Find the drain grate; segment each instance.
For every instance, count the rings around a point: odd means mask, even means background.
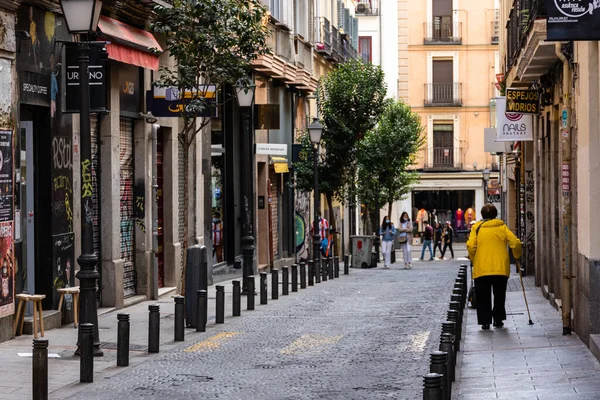
[[[117,343],[115,342],[101,342],[100,346],[102,349],[113,350],[117,350]],[[129,347],[130,351],[146,351],[148,347],[146,346],[148,345],[131,344],[131,342]]]

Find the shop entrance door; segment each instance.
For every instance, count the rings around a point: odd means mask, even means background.
[[[20,186],[21,195],[20,199],[21,221],[21,230],[20,234],[22,250],[20,264],[20,268],[23,268],[25,277],[24,288],[28,293],[35,293],[35,233],[34,188],[35,183],[34,170],[33,143],[33,121],[20,121],[20,172],[21,177]]]

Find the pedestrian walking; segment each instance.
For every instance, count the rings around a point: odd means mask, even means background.
[[[477,302],[477,319],[483,330],[489,330],[492,321],[494,327],[502,327],[506,318],[505,304],[507,283],[510,272],[509,254],[506,248],[507,244],[512,249],[513,255],[517,260],[521,257],[522,243],[509,229],[502,220],[497,219],[497,208],[492,204],[487,204],[482,207],[481,212],[483,220],[476,223],[471,231],[467,244],[468,255],[473,265],[473,270],[472,274],[474,279]],[[492,290],[493,292],[493,309],[492,306]]]
[[[433,260],[432,242],[434,233],[432,227],[430,226],[428,221],[427,220],[423,222],[424,226],[423,238],[423,242],[420,260],[423,261],[425,253],[425,249],[427,248],[429,249],[430,257],[429,261]]]
[[[384,258],[384,269],[388,269],[391,264],[391,252],[393,247],[395,236],[397,231],[393,224],[387,215],[383,220],[380,229],[379,233],[382,237],[381,246],[382,244],[382,251]]]
[[[403,253],[404,265],[404,269],[412,269],[412,264],[411,245],[413,234],[413,225],[409,217],[406,211],[401,214],[400,223],[398,238]]]
[[[446,227],[443,235],[444,239],[444,247],[441,254],[441,258],[439,259],[444,259],[445,253],[448,247],[450,249],[451,255],[451,259],[454,259],[454,254],[452,246],[454,233],[454,230],[450,221],[446,221]]]
[[[439,249],[440,256],[442,253],[442,242],[443,230],[441,225],[439,222],[435,222],[434,227],[434,239],[433,256],[435,259],[436,249]]]

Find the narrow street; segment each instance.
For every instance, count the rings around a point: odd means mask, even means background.
[[[417,262],[411,270],[402,270],[396,265],[391,269],[352,269],[349,276],[318,284],[262,306],[258,305],[255,311],[243,311],[240,318],[227,318],[224,325],[217,326],[209,322],[207,332],[200,337],[126,370],[110,368],[95,378],[95,383],[89,385],[75,384],[53,393],[51,398],[96,399],[309,399],[320,398],[335,399],[422,398],[422,376],[429,370],[429,353],[438,347],[441,324],[446,318],[449,297],[459,265],[465,261]]]

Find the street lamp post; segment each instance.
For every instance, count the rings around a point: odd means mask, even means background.
[[[89,60],[90,50],[89,45],[89,38],[85,37],[88,41],[82,39],[78,45],[80,100],[80,151],[81,173],[81,197],[80,201],[81,213],[81,254],[77,260],[80,268],[76,275],[80,282],[78,347],[75,354],[79,354],[79,346],[81,342],[81,326],[86,323],[91,323],[94,327],[94,356],[103,356],[100,346],[96,298],[96,287],[99,274],[96,268],[98,259],[93,248],[93,222],[88,213],[92,208],[91,157]],[[61,6],[70,34],[90,35],[96,31],[103,1],[97,0],[61,0]]]
[[[314,199],[314,211],[313,234],[313,273],[317,273],[321,270],[320,265],[321,265],[320,248],[321,244],[319,224],[320,197],[318,175],[318,152],[322,134],[323,128],[322,124],[317,120],[319,119],[315,118],[308,128],[311,142],[313,145],[313,171],[314,181],[313,185]]]
[[[490,176],[490,172],[487,168],[482,171],[483,180],[484,184],[484,196],[483,201],[484,199],[484,204],[487,204],[489,202],[488,199],[488,184]]]
[[[253,190],[253,169],[254,157],[252,145],[253,140],[252,135],[252,105],[254,100],[255,84],[244,85],[244,86],[239,85],[235,87],[238,104],[240,108],[241,117],[242,145],[241,153],[244,164],[242,170],[242,183],[241,187],[242,191],[243,217],[243,234],[241,242],[241,247],[243,258],[243,264],[242,294],[248,294],[247,281],[247,277],[253,274],[254,264],[255,242],[253,234],[253,202],[251,201]]]

